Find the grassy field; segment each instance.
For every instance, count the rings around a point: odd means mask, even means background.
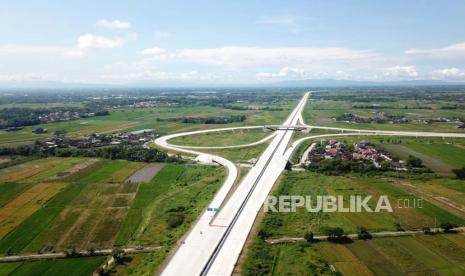
[[[68,136],[81,136],[93,133],[103,133],[129,131],[150,128],[161,134],[211,128],[229,127],[243,125],[257,125],[275,123],[279,123],[286,118],[294,103],[276,103],[276,105],[284,106],[283,110],[274,111],[262,110],[232,110],[209,106],[171,107],[124,109],[118,109],[112,110],[109,116],[86,118],[71,121],[51,123],[27,127],[21,130],[13,132],[8,132],[0,130],[0,145],[18,144],[34,140],[40,138],[50,137],[52,132],[56,130],[66,130]],[[230,116],[232,115],[246,115],[248,119],[244,122],[228,124],[192,124],[175,122],[157,121],[156,118],[180,118],[185,117]],[[46,128],[50,132],[46,134],[33,134],[32,130],[38,127]]]
[[[462,245],[465,240],[465,236],[460,234],[449,234],[445,235],[408,237],[398,237],[374,239],[370,241],[356,241],[352,243],[344,245],[340,244],[320,243],[316,245],[317,249],[327,261],[332,264],[344,275],[410,275],[414,274],[419,275],[432,275],[436,274],[445,275],[460,275],[465,273],[465,247]],[[346,257],[339,252],[346,252],[345,254],[351,257]],[[360,273],[360,267],[363,267],[364,273]]]
[[[34,176],[47,171],[48,170],[53,168],[61,163],[66,159],[54,158],[49,158],[43,159],[33,161],[10,167],[0,170],[0,183],[11,182],[17,182],[22,181],[25,179],[30,178]]]
[[[9,108],[25,108],[40,109],[44,109],[62,107],[83,107],[83,104],[80,102],[58,102],[52,103],[8,103],[0,104],[0,109]]]
[[[378,176],[377,177],[348,175],[342,176],[329,176],[306,172],[291,172],[284,175],[274,195],[294,195],[311,196],[315,201],[317,195],[344,195],[346,207],[349,195],[372,195],[371,206],[374,210],[377,199],[380,195],[387,195],[393,209],[392,213],[388,212],[372,213],[367,212],[355,213],[343,213],[339,212],[329,213],[318,213],[308,212],[303,208],[298,209],[296,213],[276,213],[270,212],[265,215],[261,229],[272,237],[293,236],[302,237],[306,231],[310,231],[320,235],[325,227],[340,227],[349,233],[355,233],[358,226],[366,227],[370,231],[394,231],[400,227],[404,229],[421,229],[426,226],[433,227],[442,222],[451,222],[461,225],[465,224],[465,216],[456,215],[424,199],[422,208],[399,208],[397,199],[406,199],[412,202],[422,195],[415,196],[396,183],[402,180],[405,185],[409,184],[408,179],[400,179]]]
[[[272,275],[333,275],[327,263],[315,248],[306,243],[299,243],[279,245],[270,245],[255,236],[248,249],[246,258],[241,269],[241,275],[253,276]]]
[[[153,253],[151,258],[144,254],[123,270],[130,269],[136,271],[149,269],[152,274],[157,269],[174,244],[189,228],[205,207],[221,184],[224,176],[224,171],[222,167],[191,166],[168,164],[157,174],[151,182],[140,184],[139,190],[118,234],[115,244],[120,246],[125,244],[134,245],[159,245],[163,247],[159,252]],[[179,218],[178,222],[173,222],[173,217]],[[147,262],[154,263],[148,266]]]
[[[66,184],[60,183],[39,183],[26,190],[0,209],[0,239],[20,224],[28,217],[38,210],[49,200],[55,195],[65,188]]]
[[[426,143],[411,142],[403,144],[383,145],[387,150],[401,157],[405,158],[410,154],[423,160],[424,164],[429,168],[435,172],[442,175],[452,175],[451,170],[464,167],[465,165],[465,148],[463,147],[464,143],[450,144],[434,142]]]
[[[32,261],[24,262],[4,263],[0,263],[0,275],[91,275],[104,261],[106,257],[91,257],[87,258],[80,258],[56,260],[50,260]]]
[[[266,142],[259,145],[254,146],[235,149],[229,149],[207,150],[200,150],[203,152],[209,153],[221,156],[232,161],[237,163],[246,162],[259,158],[262,153],[267,147],[269,144],[269,142]]]
[[[366,241],[359,240],[343,244],[332,243],[324,241],[312,244],[305,242],[271,245],[255,236],[247,251],[246,259],[241,269],[241,275],[336,275],[330,270],[331,265],[339,274],[356,276],[363,275],[463,275],[465,271],[465,234],[442,234],[433,236],[429,235],[401,237],[379,238]]]
[[[26,190],[30,185],[30,183],[1,183],[0,186],[0,207],[4,206],[14,198],[16,197]]]
[[[359,105],[368,105],[366,103],[326,100],[309,101],[305,108],[303,116],[307,124],[312,124],[336,127],[355,128],[369,129],[390,130],[419,131],[454,132],[463,132],[465,129],[457,129],[458,123],[444,123],[422,124],[407,123],[399,124],[373,124],[353,123],[337,122],[332,119],[345,113],[350,113],[364,117],[369,117],[373,116],[373,112],[385,112],[391,115],[404,116],[411,119],[448,118],[463,118],[465,114],[462,110],[458,109],[454,110],[449,110],[441,109],[442,104],[434,103],[430,107],[436,109],[423,109],[418,107],[428,106],[428,102],[414,101],[405,101],[403,100],[393,103],[376,102],[368,104],[377,104],[381,106],[388,105],[395,108],[385,109],[356,109],[352,106]],[[407,109],[403,108],[407,105],[411,108]]]
[[[10,198],[4,198],[5,205],[0,210],[0,212],[8,212],[14,205],[21,216],[21,220],[14,224],[14,227],[10,227],[10,232],[0,240],[0,250],[3,254],[7,252],[16,253],[22,251],[40,234],[44,231],[50,231],[50,224],[80,193],[88,185],[112,177],[116,169],[114,164],[118,164],[120,169],[127,165],[123,162],[113,161],[99,161],[90,166],[84,168],[60,179],[54,179],[51,174],[44,170],[43,172],[46,179],[39,178],[41,181],[31,181],[28,183],[29,178],[21,179],[25,182],[2,184],[3,185],[17,185],[21,188],[10,188]],[[57,166],[64,170],[69,167],[75,162],[68,162],[75,159],[62,158],[44,159],[44,164],[54,160],[59,163],[67,163],[68,166]],[[33,169],[40,160],[23,164],[21,168],[26,170],[29,165]],[[36,243],[37,247],[33,248],[33,253],[46,243],[40,244]],[[9,220],[20,217],[17,215],[15,216],[7,216]],[[56,232],[48,236],[52,239],[56,238]],[[50,167],[56,174],[61,174],[54,167]],[[12,170],[9,174],[17,174],[17,170]],[[34,174],[29,177],[35,177],[40,174]],[[29,212],[20,212],[24,209]],[[39,182],[49,180],[49,182]],[[86,160],[78,159],[84,162]],[[37,198],[40,196],[46,198]]]
[[[265,132],[261,129],[241,129],[239,130],[227,131],[215,133],[209,133],[180,137],[170,140],[170,143],[177,145],[200,146],[227,146],[245,144],[252,143],[260,140],[267,136],[273,134],[270,132]]]
[[[175,242],[186,232],[211,199],[224,178],[224,168],[217,167],[168,164],[149,182],[139,184],[126,182],[129,177],[146,164],[119,160],[102,160],[86,158],[48,158],[50,159],[37,160],[6,170],[2,178],[11,181],[0,184],[0,235],[0,250],[1,254],[36,253],[46,245],[58,251],[74,248],[80,250],[95,248],[111,248],[115,246],[158,245],[163,248],[155,253],[135,255],[131,262],[117,269],[121,273],[131,271],[153,273],[163,261]],[[31,269],[55,273],[50,266],[51,261],[18,263],[2,266],[0,270],[24,273]],[[22,171],[26,172],[35,168],[35,172],[24,177],[18,177]],[[58,263],[53,263],[53,269],[62,269]],[[87,266],[82,264],[82,270]],[[92,271],[97,267],[92,265]],[[19,182],[10,182],[18,179]]]
[[[66,206],[48,225],[23,251],[32,252],[39,250],[45,245],[52,245],[58,250],[62,250],[72,248],[80,249],[99,248],[111,248],[113,245],[113,241],[137,191],[137,185],[125,183],[125,180],[136,171],[144,165],[142,163],[138,163],[119,160],[109,162],[94,172],[88,180],[88,182],[73,201],[69,202]]]

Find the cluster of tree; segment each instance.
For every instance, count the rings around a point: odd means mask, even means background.
[[[411,155],[409,155],[406,161],[406,164],[409,169],[421,169],[426,167],[423,165],[423,161],[421,159]]]
[[[381,168],[378,168],[371,163],[352,161],[340,159],[326,159],[317,163],[313,163],[309,164],[306,168],[307,170],[328,175],[340,175],[350,173],[352,172],[366,174],[376,173],[382,171],[388,170],[388,166],[381,166]]]
[[[334,159],[325,159],[317,163],[310,163],[306,168],[307,170],[328,175],[341,175],[349,173],[371,174],[383,172],[393,170],[389,161],[382,161],[379,165],[381,166],[377,167],[371,162],[361,162],[353,160],[345,160],[338,158]],[[406,163],[408,169],[420,173],[425,173],[432,172],[424,166],[422,160],[413,156],[409,156]]]
[[[357,229],[357,235],[359,239],[363,240],[367,240],[372,238],[372,236],[365,227],[361,226],[358,226]]]
[[[452,171],[456,176],[459,179],[465,180],[465,167],[464,167],[460,169],[453,169]]]
[[[257,89],[250,88],[246,89],[237,88],[231,89],[226,89],[216,88],[215,91],[200,91],[196,89],[182,88],[184,89],[142,89],[138,90],[124,91],[120,94],[116,94],[115,91],[106,91],[110,93],[92,93],[93,97],[92,101],[87,98],[78,102],[84,102],[86,107],[97,108],[103,108],[126,107],[140,103],[147,102],[156,103],[160,105],[168,105],[174,107],[191,106],[214,106],[222,108],[228,108],[228,106],[236,106],[235,104],[239,102],[245,102],[265,104],[270,104],[282,100],[295,100],[300,98],[304,89],[292,89],[286,90],[286,94],[274,89],[257,88]]]
[[[338,227],[325,227],[327,228],[323,228],[322,231],[326,236],[327,234],[327,240],[331,242],[339,243],[343,243],[351,240],[345,235],[345,231],[342,228]]]
[[[256,110],[275,111],[280,111],[284,110],[283,108],[279,107],[269,107],[271,106],[259,107],[255,108],[248,106],[243,106],[226,104],[221,107],[225,109],[236,110]]]
[[[312,93],[312,98],[316,99],[341,101],[362,102],[393,102],[401,100],[425,100],[429,101],[433,100],[454,101],[463,101],[464,99],[465,86],[442,86],[437,85],[433,86],[426,86],[408,87],[410,88],[391,86],[393,87],[358,87],[348,88],[350,87],[340,88],[326,89]]]
[[[403,116],[393,115],[383,113],[381,116],[369,117],[363,117],[350,113],[346,113],[335,117],[336,121],[346,121],[360,123],[374,123],[383,124],[388,122],[401,123],[406,123],[410,121],[411,120]]]
[[[389,106],[373,105],[353,105],[352,108],[355,109],[391,109],[395,107]]]
[[[463,110],[465,109],[465,105],[461,104],[454,104],[452,105],[447,105],[441,106],[441,109],[448,110],[457,110],[455,109]]]
[[[183,206],[177,206],[179,207],[172,208],[167,211],[167,216],[168,214],[166,221],[168,225],[169,228],[173,229],[178,227],[182,225],[185,220],[186,215],[187,211],[187,208]]]
[[[215,116],[217,117],[189,117],[167,118],[158,118],[155,120],[160,121],[179,122],[184,123],[205,124],[226,124],[236,122],[241,122],[245,121],[247,117],[244,115],[232,115],[228,117]]]
[[[446,233],[453,233],[454,231],[453,229],[457,227],[457,225],[453,223],[448,222],[444,222],[442,223],[441,223],[439,227]]]
[[[108,110],[96,110],[94,111],[89,109],[76,107],[72,107],[60,108],[62,107],[54,108],[37,109],[29,108],[20,108],[15,107],[9,108],[0,109],[0,129],[9,128],[21,127],[26,126],[36,125],[48,122],[44,117],[48,116],[53,113],[58,112],[64,113],[65,112],[71,112],[79,114],[83,117],[90,116],[87,114],[93,113],[93,116],[105,116],[110,114]],[[74,117],[66,118],[67,119],[75,119]]]
[[[122,159],[130,161],[145,162],[174,162],[179,160],[177,158],[169,156],[165,153],[156,149],[148,149],[141,146],[134,146],[120,145],[97,148],[90,149],[72,148],[51,148],[41,147],[37,145],[32,146],[21,146],[13,148],[4,147],[0,147],[0,155],[7,156],[15,155],[26,156],[30,156],[47,157],[51,156],[64,157],[96,157],[115,160],[116,159]]]

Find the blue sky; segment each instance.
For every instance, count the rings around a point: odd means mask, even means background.
[[[0,82],[51,81],[94,83],[125,83],[175,81],[203,83],[251,83],[298,79],[318,79],[325,78],[382,81],[388,80],[427,79],[465,80],[465,1],[310,1],[102,1],[74,1],[0,0]]]

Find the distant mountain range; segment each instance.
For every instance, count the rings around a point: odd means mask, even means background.
[[[324,79],[307,79],[305,80],[291,80],[274,82],[247,84],[234,84],[181,82],[177,81],[148,81],[123,84],[94,84],[57,82],[51,81],[10,82],[0,82],[0,88],[21,89],[21,88],[34,89],[83,89],[88,88],[101,89],[124,88],[173,88],[204,87],[208,88],[217,87],[238,87],[242,88],[247,87],[295,87],[299,88],[310,87],[359,87],[382,86],[423,86],[446,85],[465,85],[465,82],[457,82],[438,80],[416,80],[394,81],[366,81],[346,80]]]
[[[272,84],[272,86],[295,87],[351,87],[374,86],[411,86],[434,85],[465,85],[465,82],[451,82],[439,80],[416,80],[394,81],[366,81],[346,80],[324,79],[308,79],[306,80],[295,80],[276,82]]]

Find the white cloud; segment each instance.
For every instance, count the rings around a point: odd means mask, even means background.
[[[288,16],[277,16],[263,17],[257,21],[257,23],[265,25],[270,25],[289,27],[291,32],[295,33],[299,32],[299,24],[296,22],[299,21],[300,17],[291,16],[287,15]]]
[[[215,48],[187,49],[180,49],[172,51],[157,47],[145,49],[139,52],[139,54],[148,56],[152,60],[175,60],[197,64],[236,67],[261,66],[274,65],[289,66],[296,67],[300,64],[306,64],[324,61],[328,62],[337,61],[342,61],[359,60],[372,58],[378,55],[370,50],[359,50],[347,48],[330,47],[328,48],[309,48],[297,47],[275,48],[249,47],[245,47],[227,46],[229,47]]]
[[[419,74],[418,73],[415,67],[416,66],[393,66],[395,67],[390,67],[386,69],[385,68],[384,76],[385,76],[391,79],[413,79],[417,78]]]
[[[303,69],[287,67],[283,67],[283,68],[278,71],[280,72],[274,73],[260,72],[255,75],[259,79],[269,79],[278,78],[295,79],[299,79],[304,78],[309,74]]]
[[[446,69],[441,69],[432,71],[431,74],[432,78],[435,79],[457,80],[465,79],[465,70],[462,70],[458,68],[444,68]]]
[[[108,48],[116,48],[120,47],[125,43],[124,39],[118,38],[110,38],[99,36],[94,35],[89,33],[83,35],[78,38],[78,43],[77,47],[80,49],[86,49],[97,48],[101,49]]]
[[[340,70],[335,71],[337,72],[332,73],[317,71],[311,71],[306,69],[298,68],[287,67],[283,67],[276,73],[260,72],[255,75],[257,79],[262,80],[272,79],[287,80],[311,79],[334,78],[332,79],[344,80],[349,79],[353,76],[347,72]]]
[[[73,48],[58,47],[46,46],[35,46],[15,45],[12,44],[8,45],[0,45],[0,54],[51,54],[56,55],[56,54],[68,57],[78,57],[82,55],[82,53],[80,50]]]
[[[424,49],[412,48],[405,51],[405,54],[410,55],[424,55],[438,57],[448,57],[461,56],[465,56],[465,42],[460,42],[462,43],[457,43],[446,46],[447,47],[428,49]]]
[[[97,21],[95,25],[98,27],[100,27],[108,29],[127,29],[131,28],[131,24],[128,22],[117,20],[113,20],[101,19]]]
[[[137,34],[132,34],[124,38],[110,38],[94,35],[89,33],[78,37],[76,47],[41,46],[31,45],[18,45],[12,44],[4,45],[0,45],[0,54],[36,55],[59,55],[65,57],[70,57],[72,58],[84,56],[86,50],[96,48],[102,49],[107,48],[117,48],[123,46],[127,39],[135,39]]]
[[[39,81],[48,79],[46,77],[46,76],[40,74],[34,73],[25,73],[21,74],[0,74],[0,81],[3,82],[3,81],[10,82],[15,82],[34,81]]]
[[[154,48],[149,48],[139,51],[138,54],[143,55],[150,55],[156,57],[163,57],[171,54],[166,49],[157,47],[152,47]]]
[[[138,81],[203,81],[208,81],[208,82],[216,80],[217,78],[216,74],[210,73],[201,73],[197,71],[183,72],[167,72],[150,69],[139,70],[123,72],[118,72],[101,74],[99,77],[102,80],[110,80],[113,82],[118,82],[122,83]]]
[[[339,71],[336,71],[334,78],[338,80],[347,80],[352,78],[352,75],[351,74],[341,70],[337,70]]]

